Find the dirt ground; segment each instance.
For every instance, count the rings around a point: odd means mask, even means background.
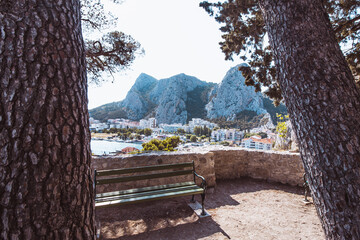
[[[306,205],[302,202],[303,198],[303,192],[302,188],[250,179],[236,179],[238,180],[219,181],[214,191],[208,194],[205,203],[205,207],[212,216],[200,219],[188,205],[190,197],[178,198],[116,207],[112,207],[96,210],[97,221],[101,224],[101,239],[118,239],[131,240],[150,239],[159,240],[163,239],[170,240],[187,239],[256,239],[263,240],[272,239],[280,240],[307,239],[316,240],[325,239],[322,229],[313,204]],[[196,199],[200,202],[200,196]]]

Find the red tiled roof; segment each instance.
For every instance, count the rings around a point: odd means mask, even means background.
[[[250,139],[254,142],[260,142],[264,144],[269,144],[273,143],[271,141],[271,139],[266,139],[268,138],[263,139],[259,139],[251,137],[250,138],[246,138],[242,140],[245,141]]]
[[[134,151],[138,151],[140,150],[134,147],[127,147],[123,149],[120,151],[127,153],[129,153]]]

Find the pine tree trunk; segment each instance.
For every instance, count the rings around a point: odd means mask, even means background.
[[[95,235],[94,226],[94,205],[92,197],[93,193],[90,166],[91,157],[89,144],[90,138],[88,126],[86,67],[80,20],[80,4],[78,0],[60,1],[50,1],[34,0],[28,1],[6,0],[0,2],[0,145],[0,239],[93,239]]]
[[[323,7],[321,0],[260,0],[260,6],[262,10],[269,36],[271,46],[274,52],[276,65],[279,76],[280,85],[290,116],[291,122],[295,129],[300,145],[301,155],[308,177],[318,215],[320,216],[325,233],[328,239],[360,239],[360,92],[355,86],[355,82],[333,33],[328,16]]]

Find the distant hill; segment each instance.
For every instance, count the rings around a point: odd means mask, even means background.
[[[104,121],[110,118],[126,118],[134,120],[138,120],[151,117],[156,117],[159,123],[180,123],[184,124],[193,118],[236,120],[242,114],[250,114],[252,118],[256,115],[262,115],[271,116],[271,121],[276,122],[276,113],[286,113],[285,106],[274,107],[269,99],[265,98],[261,93],[255,93],[254,88],[246,86],[244,82],[244,78],[237,66],[230,69],[220,84],[206,82],[185,74],[180,74],[164,79],[158,80],[142,72],[139,76],[123,101],[106,104],[96,108],[89,110],[91,117],[99,120]]]

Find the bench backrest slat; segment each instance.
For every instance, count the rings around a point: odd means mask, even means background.
[[[96,176],[107,176],[124,174],[133,173],[145,172],[161,170],[172,169],[176,169],[189,167],[193,167],[193,164],[194,163],[191,162],[187,163],[174,164],[158,165],[141,167],[129,168],[122,169],[104,170],[100,170],[96,171]]]
[[[125,182],[142,180],[158,178],[168,177],[184,175],[193,174],[193,170],[184,170],[180,171],[177,171],[160,173],[150,174],[133,176],[129,176],[113,178],[103,179],[97,179],[96,182],[97,185],[105,184],[116,183]]]

